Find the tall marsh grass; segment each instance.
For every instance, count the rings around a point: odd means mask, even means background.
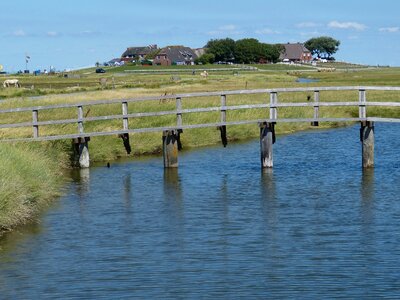
[[[37,146],[32,146],[24,144],[15,145],[5,144],[0,144],[0,163],[2,167],[0,169],[0,236],[2,231],[8,230],[17,225],[31,221],[50,201],[60,194],[60,188],[62,180],[62,175],[60,167],[59,169],[60,162],[54,158],[54,150],[45,151],[48,147],[41,148]]]

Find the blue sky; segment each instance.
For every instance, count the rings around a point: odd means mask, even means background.
[[[59,70],[94,65],[96,61],[103,62],[120,56],[127,47],[156,44],[160,47],[181,44],[195,48],[204,46],[210,39],[230,37],[236,40],[241,38],[252,37],[268,43],[303,42],[312,37],[327,35],[342,41],[335,59],[364,64],[400,66],[400,0],[369,1],[343,0],[320,1],[314,0],[303,1],[299,0],[274,1],[266,0],[204,0],[200,1],[158,0],[147,1],[125,0],[14,0],[1,2],[0,35],[0,62],[8,72],[25,69],[25,54],[30,56],[29,69],[47,69],[53,65]]]

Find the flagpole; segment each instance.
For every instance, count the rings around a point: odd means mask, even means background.
[[[26,52],[25,57],[26,66],[25,70],[28,70],[28,64],[30,57]]]

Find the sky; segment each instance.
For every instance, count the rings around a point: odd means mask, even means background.
[[[304,42],[313,37],[329,36],[340,41],[339,51],[334,55],[336,60],[362,64],[400,66],[400,0],[333,0],[329,1],[313,0],[287,0],[283,1],[257,0],[204,0],[200,1],[160,0],[143,1],[131,0],[19,0],[6,1],[1,0],[0,35],[0,63],[6,71],[11,72],[26,69],[26,56],[30,57],[27,66],[30,70],[55,68],[61,70],[92,66],[97,62],[102,63],[121,56],[127,47],[156,44],[160,47],[171,45],[183,45],[194,48],[203,47],[209,40],[229,37],[235,40],[246,38],[255,38],[264,43]]]

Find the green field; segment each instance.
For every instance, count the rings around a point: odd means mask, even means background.
[[[400,68],[357,68],[352,65],[330,64],[329,68],[335,68],[335,72],[318,72],[317,68],[282,65],[254,65],[258,70],[251,70],[230,65],[196,66],[151,67],[137,66],[114,67],[105,68],[107,73],[95,74],[95,68],[62,74],[32,76],[34,75],[4,76],[0,80],[10,78],[19,78],[23,88],[0,88],[0,109],[80,102],[103,99],[122,99],[146,96],[157,96],[196,92],[287,87],[328,86],[400,86]],[[52,198],[59,194],[63,179],[60,170],[70,167],[71,141],[58,141],[54,142],[22,144],[0,144],[0,160],[3,167],[0,179],[0,228],[8,229],[31,220]],[[121,141],[117,136],[92,138],[90,142],[91,161],[109,161],[127,155]],[[182,136],[183,149],[220,143],[219,133],[216,128],[186,130]],[[161,153],[161,133],[150,134],[135,134],[131,136],[132,156]],[[228,126],[228,138],[230,142],[257,137],[259,133],[258,127],[253,125]],[[159,102],[154,101],[129,105],[129,112],[159,111],[172,110],[175,106],[174,101]],[[128,121],[130,128],[167,126],[176,121],[173,116],[158,118],[142,118]],[[321,108],[321,117],[353,117],[358,115],[358,108]],[[228,120],[243,120],[265,118],[267,111],[233,111],[228,113]],[[323,92],[320,101],[357,101],[358,97],[357,93],[351,92],[336,93],[332,92]],[[183,108],[217,106],[221,102],[218,97],[183,100]],[[219,121],[219,113],[183,115],[184,122],[193,124]],[[242,96],[228,96],[228,105],[234,105],[266,102],[265,95]],[[56,113],[51,111],[40,115],[41,120],[76,118],[76,112],[67,109]],[[101,105],[86,112],[90,116],[120,114],[121,106],[107,107]],[[279,109],[279,117],[303,117],[312,116],[312,109]],[[18,122],[29,122],[32,117],[30,112],[26,114],[4,114],[0,120],[1,124],[13,123],[17,118]],[[5,129],[0,131],[0,138],[5,138],[31,135],[31,128]],[[278,124],[277,129],[278,134],[310,129],[309,124]],[[369,100],[400,101],[397,93],[370,92],[367,96]],[[278,101],[303,101],[310,95],[306,93],[296,93],[296,95],[282,95]],[[393,109],[369,109],[369,113],[384,116],[398,117],[398,111]],[[89,132],[105,125],[100,121],[85,124],[85,131]],[[60,125],[43,129],[45,134],[55,134],[60,132]],[[120,121],[106,123],[109,130],[121,129]],[[320,81],[306,84],[295,82],[299,78],[312,78]],[[76,132],[76,125],[61,127],[65,133]],[[209,77],[205,80],[199,74],[204,68],[208,68]],[[339,126],[343,124],[329,123],[322,126],[329,127]]]

